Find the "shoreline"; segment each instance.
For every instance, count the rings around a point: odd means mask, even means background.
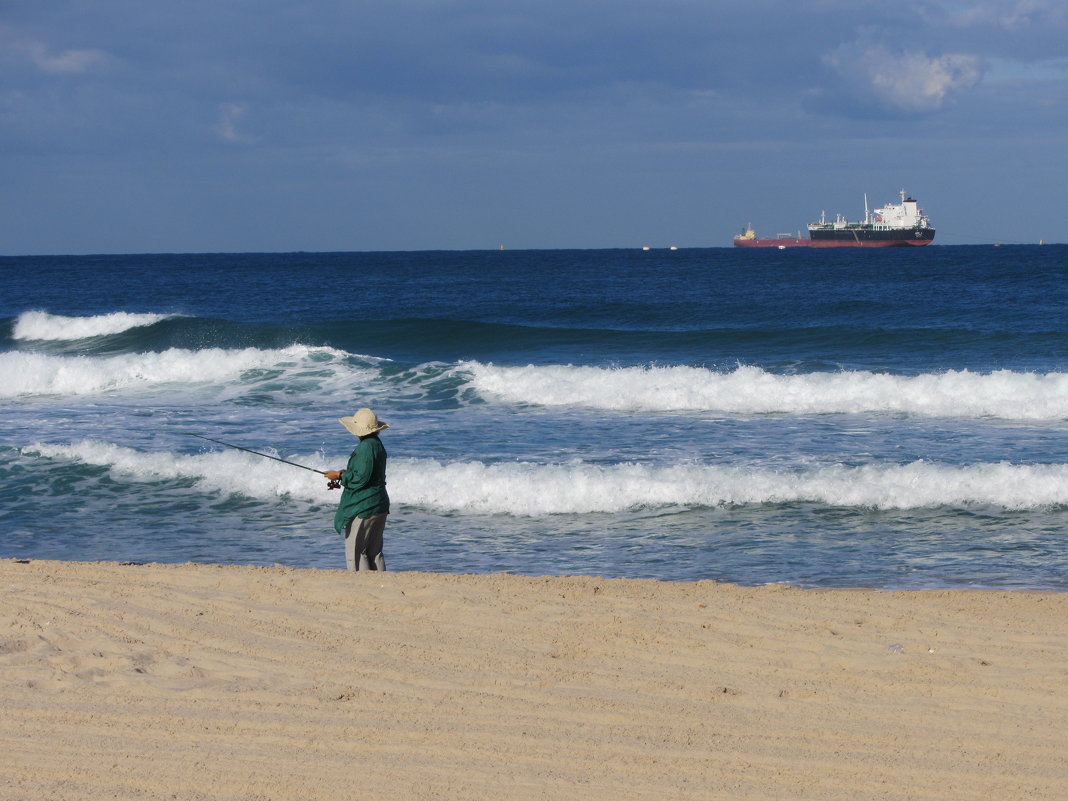
[[[1064,798],[1068,786],[1068,592],[1012,589],[886,590],[740,586],[709,581],[396,572],[356,574],[312,568],[0,559],[0,744],[10,756],[0,764],[0,798],[231,799],[538,799],[555,796],[579,799],[857,799]]]

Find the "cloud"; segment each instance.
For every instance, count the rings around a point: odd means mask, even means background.
[[[1024,29],[1030,26],[1047,24],[1052,21],[1065,19],[1063,3],[1059,0],[1055,4],[1045,0],[1016,0],[1010,3],[1003,0],[987,0],[983,2],[973,2],[961,4],[949,3],[936,3],[923,10],[929,15],[937,14],[951,24],[963,27],[993,26],[1010,31]]]
[[[855,116],[913,117],[930,114],[941,110],[954,96],[974,88],[983,76],[985,68],[981,59],[973,54],[951,53],[933,57],[922,51],[895,51],[881,44],[871,45],[856,42],[840,46],[825,56],[823,61],[834,73],[838,84],[819,94],[820,106]]]
[[[219,136],[225,141],[237,143],[248,142],[248,138],[238,131],[238,124],[246,112],[246,104],[227,102],[220,105],[218,122],[215,129]]]
[[[1065,38],[1068,34],[1068,4],[1061,0],[969,0],[965,2],[948,2],[944,0],[929,0],[916,7],[922,31],[936,33],[942,46],[950,50],[954,43],[967,42],[970,50],[982,52],[988,58],[999,57],[1023,62],[1054,58],[1063,55]]]
[[[21,42],[17,48],[28,54],[33,64],[42,71],[49,74],[78,74],[85,73],[106,61],[107,56],[103,51],[92,49],[72,49],[54,52],[44,43],[37,41]]]

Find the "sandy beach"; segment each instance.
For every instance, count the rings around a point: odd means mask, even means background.
[[[0,796],[4,799],[550,799],[1064,799],[1068,792],[1068,594],[988,591],[878,592],[588,578],[372,573],[199,565],[78,563],[0,559]]]

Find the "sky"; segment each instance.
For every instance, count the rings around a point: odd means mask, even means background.
[[[1068,3],[1064,0],[795,0],[645,0],[0,0],[0,254],[22,254],[654,247],[720,247],[750,223],[762,235],[801,230],[823,212],[862,218],[866,193],[872,208],[896,200],[902,188],[919,200],[944,244],[1068,242]]]

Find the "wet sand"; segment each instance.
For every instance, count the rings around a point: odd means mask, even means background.
[[[1068,785],[1068,594],[988,591],[878,592],[609,579],[345,572],[203,565],[130,565],[1,560],[0,573],[0,799],[294,799],[810,799],[817,801],[880,799],[1065,799]]]

